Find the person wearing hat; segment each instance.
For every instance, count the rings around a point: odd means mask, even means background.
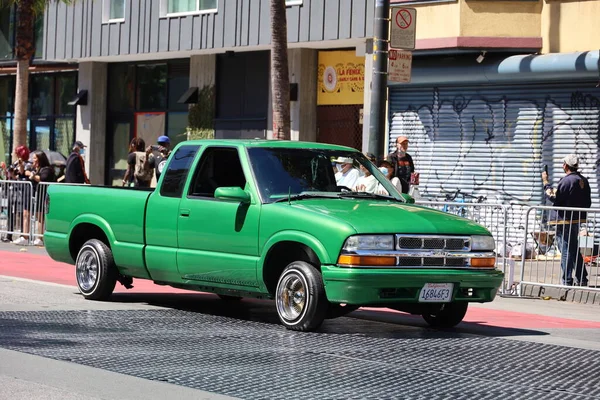
[[[149,167],[155,169],[155,182],[158,182],[160,176],[167,162],[168,158],[170,154],[170,141],[169,137],[162,135],[157,140],[157,146],[148,146],[146,149],[146,153]]]
[[[66,183],[89,184],[90,182],[86,174],[85,170],[84,161],[82,157],[84,153],[86,146],[80,141],[75,141],[72,147],[72,151],[67,160],[66,164],[64,182]]]
[[[578,245],[579,223],[586,222],[587,212],[556,210],[551,210],[548,224],[557,226],[556,238],[561,254],[561,268],[562,274],[561,283],[570,286],[574,284],[578,286],[587,286],[588,282],[587,273]],[[578,156],[574,154],[569,154],[562,161],[563,170],[566,175],[561,178],[555,190],[550,184],[546,170],[542,174],[545,196],[557,207],[589,208],[591,204],[591,191],[588,179],[578,172],[579,162]],[[572,275],[574,268],[576,277],[574,282]]]
[[[353,190],[360,175],[358,170],[353,167],[353,159],[349,157],[337,157],[333,162],[337,164],[338,171],[335,175],[336,183],[339,186],[343,186],[352,190]]]
[[[396,177],[400,180],[402,187],[402,193],[409,193],[410,187],[411,175],[416,171],[412,157],[407,152],[409,141],[407,137],[403,136],[399,136],[396,140],[396,151],[388,155],[387,159],[394,167],[394,177]]]

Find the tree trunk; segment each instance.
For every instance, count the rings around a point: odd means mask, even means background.
[[[271,51],[271,73],[272,95],[273,123],[273,135],[275,139],[286,140],[290,140],[290,91],[287,44],[287,28],[285,0],[271,0],[271,38],[272,42]]]
[[[15,96],[14,117],[14,148],[23,145],[27,145],[27,138],[28,134],[27,129],[28,99],[29,69],[30,61],[35,52],[34,33],[34,27],[35,17],[33,7],[33,0],[22,0],[17,3],[17,18],[15,55],[17,60],[17,70]]]

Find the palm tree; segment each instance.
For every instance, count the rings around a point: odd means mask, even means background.
[[[271,38],[272,42],[271,49],[271,74],[272,96],[273,122],[273,133],[275,139],[286,140],[290,140],[290,91],[288,61],[287,42],[287,25],[285,0],[271,0]]]
[[[35,46],[34,29],[36,16],[44,12],[49,0],[0,0],[0,7],[16,7],[16,42],[14,51],[17,64],[15,96],[14,115],[14,148],[20,145],[27,145],[27,124],[28,102],[29,74],[29,69],[31,61],[35,53]],[[69,5],[71,0],[61,0]]]

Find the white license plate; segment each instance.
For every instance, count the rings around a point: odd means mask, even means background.
[[[453,283],[426,283],[420,292],[419,298],[419,302],[434,302],[438,303],[445,302],[450,302],[452,299],[453,287]]]

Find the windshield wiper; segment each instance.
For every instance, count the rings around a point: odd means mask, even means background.
[[[402,201],[391,196],[382,195],[373,193],[353,191],[346,191],[348,192],[343,192],[336,194],[339,195],[337,196],[342,198],[346,197],[351,198],[364,198],[375,199],[390,200],[403,202]]]
[[[319,193],[321,194],[315,193],[299,193],[301,194],[297,194],[283,197],[276,200],[272,203],[283,202],[301,200],[313,198],[335,198],[335,195],[330,195]]]

